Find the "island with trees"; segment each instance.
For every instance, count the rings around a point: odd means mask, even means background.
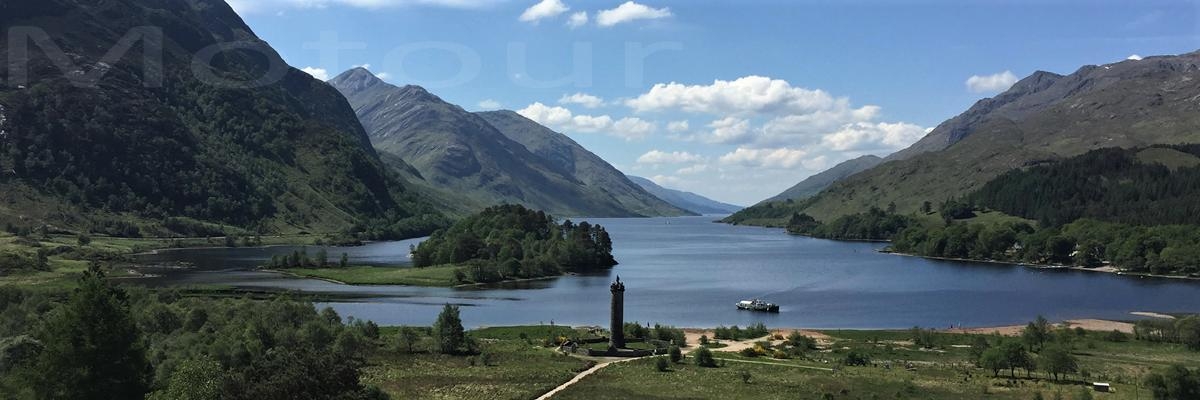
[[[273,259],[266,267],[298,275],[325,279],[348,284],[382,284],[432,286],[455,286],[541,278],[608,269],[618,264],[612,255],[612,239],[604,227],[584,221],[576,223],[568,219],[560,222],[545,212],[532,210],[519,205],[498,205],[460,220],[447,229],[435,231],[430,237],[411,249],[413,267],[377,267],[348,265],[344,257],[334,262],[322,251],[311,257],[306,251],[299,251],[292,255]]]

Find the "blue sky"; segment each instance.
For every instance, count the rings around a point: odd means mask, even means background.
[[[569,135],[626,173],[648,177],[666,186],[692,191],[723,201],[750,205],[838,162],[865,154],[885,155],[915,141],[930,128],[1038,69],[1067,74],[1083,65],[1119,62],[1128,57],[1183,53],[1200,49],[1200,9],[1194,1],[766,1],[390,0],[236,0],[231,2],[257,34],[272,44],[290,64],[327,77],[362,64],[394,84],[417,84],[470,110],[510,108]]]

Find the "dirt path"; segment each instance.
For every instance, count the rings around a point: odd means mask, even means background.
[[[644,357],[638,357],[607,361],[601,362],[586,370],[578,374],[570,380],[562,384],[548,392],[537,398],[537,400],[548,400],[558,393],[566,389],[572,385],[579,382],[584,378],[612,364],[632,361],[654,356],[648,356]]]

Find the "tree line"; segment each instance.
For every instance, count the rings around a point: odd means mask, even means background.
[[[1165,165],[1140,160],[1139,155],[1145,148],[1126,149],[1116,148],[1103,148],[1051,164],[1012,170],[989,181],[969,197],[974,203],[1013,215],[1035,220],[1046,226],[1061,226],[1083,218],[1089,218],[1135,225],[1200,224],[1200,165],[1173,169]],[[1156,147],[1179,152],[1178,157],[1200,157],[1200,144]]]

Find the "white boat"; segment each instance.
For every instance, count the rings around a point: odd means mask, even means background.
[[[759,311],[766,312],[779,312],[779,307],[778,305],[757,299],[745,300],[741,301],[736,304],[737,308],[741,310]]]

